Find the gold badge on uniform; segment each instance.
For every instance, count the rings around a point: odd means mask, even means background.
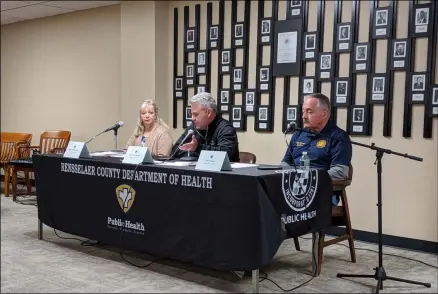
[[[326,140],[319,140],[316,145],[318,148],[324,148],[326,145]]]

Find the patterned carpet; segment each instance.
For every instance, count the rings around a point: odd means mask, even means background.
[[[249,274],[242,279],[229,272],[221,272],[171,260],[159,260],[151,264],[155,259],[151,256],[129,252],[124,253],[122,258],[118,249],[102,245],[86,246],[77,240],[59,238],[51,228],[44,226],[44,240],[37,240],[37,211],[35,198],[18,198],[24,204],[14,203],[11,197],[7,198],[1,195],[1,292],[6,293],[21,292],[125,292],[147,293],[158,292],[179,292],[206,293],[216,292],[251,293],[251,278]],[[335,276],[337,272],[350,273],[373,274],[378,261],[378,254],[371,251],[357,250],[357,264],[349,262],[349,252],[347,247],[333,244],[324,250],[325,260],[321,275],[293,292],[306,293],[373,293],[377,282],[371,279],[340,279]],[[267,273],[270,279],[287,290],[311,279],[311,240],[300,239],[301,251],[296,252],[292,239],[283,243],[269,267],[262,270],[261,277]],[[405,258],[384,255],[384,264],[387,274],[398,278],[413,279],[433,284],[431,288],[391,281],[385,282],[382,293],[437,293],[437,269]],[[385,247],[383,252],[415,259],[437,266],[437,255],[432,255]],[[283,292],[269,280],[263,280],[260,285],[260,292],[266,293]],[[356,242],[356,247],[377,250],[377,245]],[[56,233],[63,238],[69,237],[84,239],[60,232]],[[138,268],[128,263],[133,263],[138,266],[150,264],[147,268]]]

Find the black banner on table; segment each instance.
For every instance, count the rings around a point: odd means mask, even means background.
[[[277,77],[280,76],[299,76],[301,73],[301,64],[302,32],[302,19],[291,19],[287,20],[277,21],[275,25],[274,48],[273,71],[273,76]]]
[[[305,234],[313,230],[318,231],[324,230],[330,223],[331,211],[332,182],[326,171],[318,170],[297,174],[286,170],[274,171],[259,170],[255,167],[238,169],[228,172],[200,172],[191,167],[167,167],[155,165],[138,165],[123,164],[116,158],[84,159],[69,159],[51,155],[34,155],[33,159],[36,176],[38,211],[38,218],[46,225],[68,233],[124,248],[175,259],[221,270],[251,270],[261,268],[269,264],[284,239]]]

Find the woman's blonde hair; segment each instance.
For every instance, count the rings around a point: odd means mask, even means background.
[[[144,127],[141,118],[141,113],[143,109],[149,106],[153,106],[156,117],[156,119],[155,123],[159,125],[161,125],[169,129],[169,127],[159,116],[159,110],[157,104],[155,100],[148,99],[148,100],[143,101],[141,105],[140,104],[140,109],[138,118],[138,122],[135,133],[138,137],[144,133]]]

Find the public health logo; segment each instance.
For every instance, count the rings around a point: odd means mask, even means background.
[[[116,193],[117,199],[122,210],[126,213],[129,211],[133,204],[134,203],[136,191],[130,186],[125,184],[122,184],[116,188]]]
[[[282,186],[283,194],[287,203],[294,211],[299,212],[304,210],[308,208],[312,203],[315,197],[316,193],[316,189],[318,182],[318,174],[317,170],[313,169],[308,171],[301,171],[295,172],[292,170],[284,170],[282,174]]]

